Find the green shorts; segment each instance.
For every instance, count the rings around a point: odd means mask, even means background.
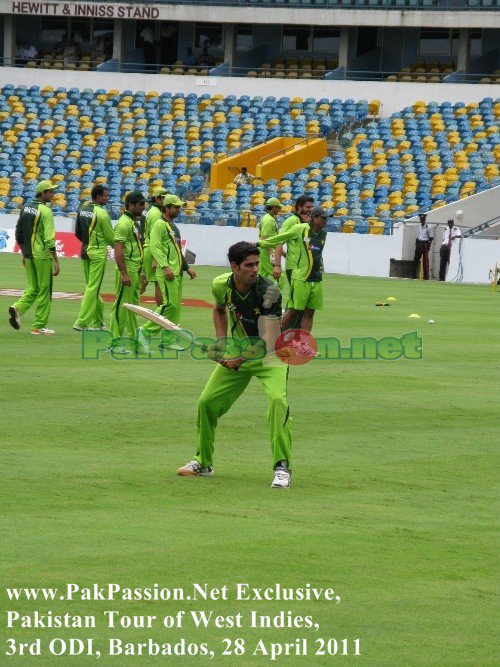
[[[323,297],[322,282],[308,282],[292,278],[290,299],[292,308],[299,311],[305,310],[305,308],[309,308],[313,310],[321,310],[323,307]]]

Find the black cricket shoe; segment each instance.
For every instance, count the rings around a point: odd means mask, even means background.
[[[15,330],[19,330],[20,328],[20,321],[21,319],[19,311],[13,306],[12,306],[8,308],[9,316],[9,323]]]

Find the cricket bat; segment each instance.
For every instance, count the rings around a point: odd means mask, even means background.
[[[189,332],[185,330],[166,318],[147,308],[134,304],[124,303],[123,307],[128,310],[135,313],[140,316],[153,322],[165,329],[174,332],[178,338],[187,342],[192,346],[200,348],[203,352],[208,353],[209,351],[209,346],[199,341]],[[212,357],[214,361],[218,361],[218,358]],[[223,358],[221,354],[219,358]],[[239,369],[233,369],[236,371]]]
[[[205,344],[199,341],[189,332],[183,329],[168,319],[145,307],[128,303],[124,303],[122,307],[140,316],[157,324],[163,328],[172,331],[176,333],[177,337],[189,343],[189,344],[199,348],[206,352],[208,351],[208,346]]]

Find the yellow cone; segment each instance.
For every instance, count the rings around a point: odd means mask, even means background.
[[[397,301],[397,299],[395,297],[391,296],[387,298],[387,301]]]
[[[413,313],[409,315],[409,318],[418,319],[420,319],[420,315],[416,313]]]

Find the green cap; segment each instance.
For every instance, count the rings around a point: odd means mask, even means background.
[[[178,206],[180,207],[185,205],[184,201],[180,200],[178,196],[174,194],[169,194],[164,198],[163,203],[164,206],[170,206],[168,205]]]
[[[38,195],[46,191],[51,190],[56,190],[58,185],[54,185],[50,180],[42,180],[37,184],[36,191],[36,195]]]
[[[277,206],[281,208],[283,206],[282,205],[279,199],[274,197],[270,198],[266,201],[265,206],[269,208],[272,207]]]
[[[157,186],[152,190],[151,197],[154,198],[167,195],[169,193],[168,192],[165,188],[161,186]]]

